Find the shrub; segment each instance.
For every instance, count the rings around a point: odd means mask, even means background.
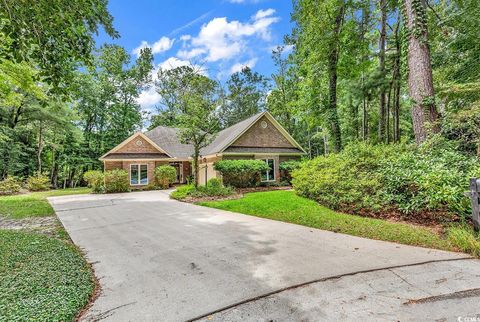
[[[199,186],[197,190],[199,194],[199,196],[227,196],[232,194],[235,192],[233,188],[229,187],[230,186],[225,187],[220,179],[216,178],[212,178],[208,181],[206,186]]]
[[[128,172],[122,169],[116,169],[110,170],[105,172],[104,176],[105,186],[105,192],[109,193],[120,192],[127,192],[130,190]]]
[[[469,200],[463,193],[468,190],[468,178],[480,174],[478,159],[461,153],[449,142],[438,138],[434,138],[419,147],[412,145],[373,146],[365,144],[348,145],[341,153],[313,159],[302,164],[299,169],[293,171],[293,185],[298,194],[310,198],[335,209],[377,211],[388,209],[397,209],[404,213],[436,212],[462,214],[468,214],[470,207]]]
[[[298,169],[300,166],[301,162],[297,160],[287,160],[289,161],[284,161],[279,164],[279,169],[280,169],[282,173],[281,178],[282,176],[282,184],[284,185],[288,185],[291,183],[292,177],[291,175],[292,171]]]
[[[176,181],[176,179],[177,173],[175,168],[171,166],[167,165],[163,165],[155,168],[154,173],[155,183],[162,188],[165,189],[169,188],[170,185]]]
[[[322,204],[335,209],[342,207],[346,207],[356,209],[365,208],[376,209],[380,208],[382,204],[378,194],[381,187],[380,179],[379,175],[375,172],[383,155],[390,153],[389,149],[384,149],[380,147],[375,147],[364,144],[348,145],[342,153],[318,157],[312,160],[302,163],[299,168],[292,172],[292,183],[297,193],[305,197],[316,200]]]
[[[90,170],[86,172],[83,175],[84,180],[88,183],[88,187],[92,188],[94,193],[102,193],[104,190],[104,176],[103,172],[96,170]]]
[[[264,161],[260,160],[224,160],[214,163],[214,169],[222,174],[224,182],[227,185],[237,187],[252,187],[256,186],[260,183],[261,179],[261,172],[269,169],[268,165]]]
[[[188,184],[190,185],[186,185],[180,186],[173,192],[172,192],[170,196],[174,199],[181,200],[185,199],[188,195],[189,196],[195,189],[194,185]]]
[[[478,175],[478,160],[461,153],[449,142],[438,138],[434,138],[418,148],[413,147],[399,154],[394,154],[382,161],[380,170],[383,198],[386,202],[394,205],[404,212],[409,213],[423,211],[446,211],[461,214],[468,214],[470,210],[470,201],[463,193],[468,190],[470,176]]]
[[[19,192],[21,188],[21,183],[18,178],[14,177],[7,177],[7,178],[1,181],[0,182],[0,195],[10,195],[15,194]]]
[[[223,185],[221,179],[213,178],[208,181],[206,186],[199,186],[196,190],[194,185],[186,185],[178,187],[171,195],[171,197],[178,200],[182,200],[188,197],[194,197],[198,198],[205,197],[222,197],[231,195],[235,193],[235,190],[231,187],[227,187]]]
[[[39,173],[32,176],[28,177],[26,184],[28,190],[33,191],[38,191],[49,190],[50,188],[50,179],[45,175]]]

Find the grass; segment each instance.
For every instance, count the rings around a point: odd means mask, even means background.
[[[271,191],[246,194],[242,199],[219,201],[200,202],[199,205],[220,209],[281,221],[362,237],[411,245],[446,250],[454,250],[459,249],[474,254],[472,248],[480,250],[479,240],[472,236],[476,244],[464,234],[457,231],[456,237],[444,238],[430,229],[402,223],[389,222],[384,220],[344,214],[333,211],[318,204],[314,201],[298,196],[292,191]],[[458,243],[460,240],[467,246],[462,248]]]
[[[48,197],[91,193],[91,188],[79,188],[61,189],[30,193],[26,194],[10,196],[4,196],[0,197],[0,215],[10,218],[19,219],[30,217],[35,217],[50,216],[54,214],[54,211],[46,199]]]
[[[38,234],[18,231],[0,230],[0,321],[72,321],[79,310],[87,304],[95,286],[94,276],[91,270],[76,247],[68,242]]]

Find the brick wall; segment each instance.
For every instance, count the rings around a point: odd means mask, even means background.
[[[155,166],[155,161],[123,161],[123,169],[125,169],[129,174],[129,181],[130,179],[130,165],[133,164],[147,164],[147,170],[148,184],[154,183],[154,178],[153,174]],[[134,187],[142,187],[141,185],[131,186]]]
[[[123,168],[122,161],[105,161],[104,166],[104,170],[107,171],[115,169],[121,169]]]

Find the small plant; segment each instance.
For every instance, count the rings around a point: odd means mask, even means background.
[[[88,187],[92,188],[93,192],[96,193],[100,193],[104,192],[104,173],[98,170],[90,170],[86,172],[83,175],[84,180],[88,183]]]
[[[7,178],[1,181],[0,182],[0,195],[10,195],[15,194],[19,192],[21,188],[21,183],[19,179],[15,177],[7,177]]]
[[[167,165],[163,165],[155,168],[154,172],[154,176],[156,185],[157,185],[164,189],[168,189],[172,183],[176,182],[177,173],[175,168],[171,166]]]
[[[173,192],[172,192],[170,196],[174,199],[178,200],[182,200],[191,195],[194,190],[195,192],[195,188],[193,184],[189,184],[187,185],[180,186]]]
[[[49,190],[50,188],[50,180],[47,176],[40,173],[35,174],[35,175],[28,177],[26,184],[28,190],[33,191],[40,191]]]
[[[236,187],[253,187],[258,186],[261,181],[261,172],[269,169],[269,167],[264,161],[260,160],[224,160],[214,163],[214,169],[222,174],[225,185]]]
[[[126,192],[130,191],[128,171],[121,169],[115,169],[111,170],[105,172],[104,176],[105,186],[105,192],[108,193],[122,192]]]

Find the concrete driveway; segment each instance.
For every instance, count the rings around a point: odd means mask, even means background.
[[[85,250],[88,260],[94,264],[94,269],[102,287],[101,295],[84,316],[84,320],[139,321],[181,321],[199,319],[224,321],[305,320],[346,319],[395,320],[400,317],[428,318],[453,318],[479,313],[478,305],[470,307],[459,304],[467,299],[478,304],[480,283],[480,264],[466,255],[413,247],[366,239],[197,206],[170,200],[167,192],[152,191],[124,194],[71,196],[48,198],[75,244]]]

